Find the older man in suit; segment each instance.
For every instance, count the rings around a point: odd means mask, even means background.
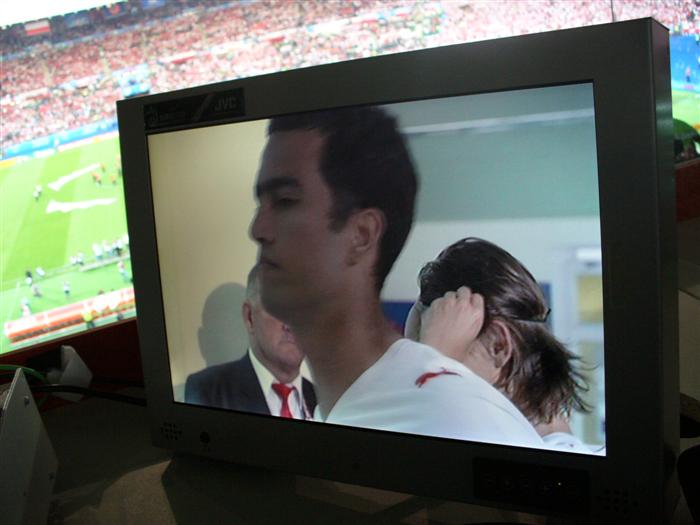
[[[246,298],[241,309],[249,340],[249,348],[246,354],[239,360],[210,367],[188,376],[185,388],[185,401],[192,404],[299,419],[310,419],[316,404],[316,400],[312,384],[300,374],[300,366],[304,358],[289,327],[265,311],[259,297],[256,268],[249,273],[246,291]]]

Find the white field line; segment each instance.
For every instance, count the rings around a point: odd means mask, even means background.
[[[61,177],[55,181],[48,184],[48,187],[55,191],[59,191],[64,185],[78,178],[83,175],[100,168],[100,164],[95,163],[75,171]]]
[[[59,212],[68,213],[80,209],[87,209],[98,206],[105,206],[110,205],[116,202],[117,198],[107,198],[103,199],[98,199],[86,201],[66,202],[61,202],[53,200],[49,202],[45,211],[46,213]]]

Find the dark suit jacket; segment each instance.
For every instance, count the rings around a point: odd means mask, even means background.
[[[185,387],[185,402],[198,405],[265,414],[270,414],[263,392],[256,375],[248,353],[239,360],[210,367],[188,376]],[[302,384],[302,392],[308,411],[312,415],[316,404],[316,399],[312,384],[304,378]]]

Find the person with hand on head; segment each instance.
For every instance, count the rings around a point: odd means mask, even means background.
[[[544,445],[530,424],[505,396],[457,361],[447,358],[431,347],[401,337],[384,317],[379,296],[385,280],[402,249],[412,225],[418,181],[410,155],[394,118],[378,107],[357,107],[276,117],[270,121],[255,190],[259,205],[249,231],[259,247],[260,295],[265,309],[291,327],[299,345],[306,356],[318,398],[315,420],[327,423],[459,439],[540,447]]]
[[[248,275],[245,300],[240,310],[248,333],[249,349],[245,356],[236,361],[210,367],[188,376],[185,389],[185,402],[194,404],[299,419],[310,419],[316,404],[315,392],[311,382],[302,376],[300,370],[304,356],[298,346],[289,326],[269,314],[261,304],[258,286],[258,271],[256,266]]]
[[[549,312],[539,286],[528,270],[509,253],[492,243],[476,238],[465,238],[444,249],[435,260],[425,265],[419,274],[420,298],[409,314],[404,334],[432,346],[444,354],[459,361],[506,395],[530,421],[547,444],[553,448],[585,453],[594,452],[571,433],[568,421],[573,410],[587,411],[588,407],[581,396],[587,389],[585,378],[575,365],[578,358],[551,334],[545,323]]]

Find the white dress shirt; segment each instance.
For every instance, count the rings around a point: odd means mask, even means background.
[[[253,351],[249,348],[248,353],[259,383],[264,394],[271,415],[279,416],[282,408],[282,401],[278,394],[272,389],[272,384],[279,382],[267,368],[258,360]],[[302,377],[299,373],[294,380],[286,385],[295,389],[289,394],[288,401],[289,407],[292,414],[295,419],[306,419],[308,414],[305,408],[302,392]]]

